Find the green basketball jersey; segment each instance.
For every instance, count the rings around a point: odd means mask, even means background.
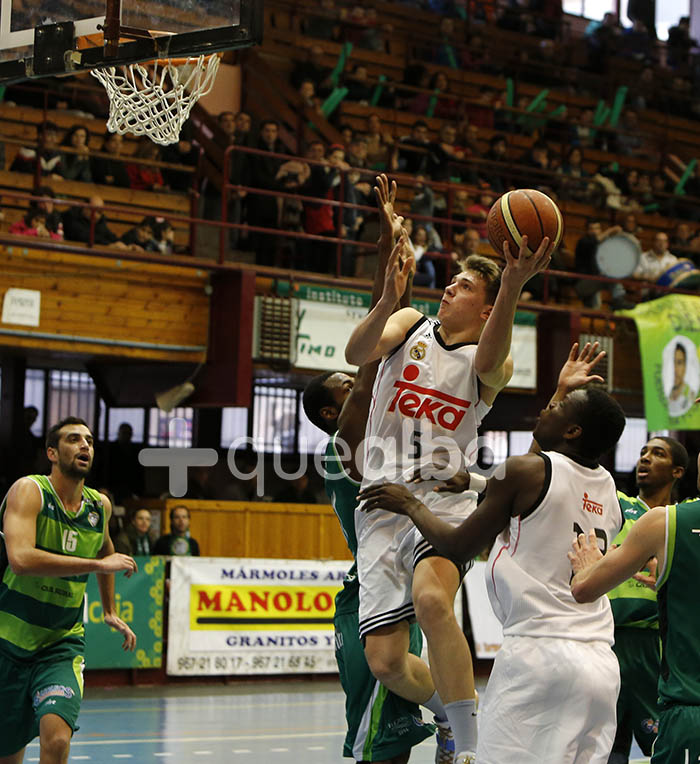
[[[0,650],[18,659],[30,658],[38,651],[68,636],[84,636],[83,616],[84,598],[88,574],[61,577],[16,575],[7,564],[0,573]],[[29,476],[38,486],[42,496],[42,507],[36,521],[36,548],[56,554],[95,559],[103,545],[106,525],[104,508],[98,491],[84,487],[81,508],[75,515],[67,513],[47,476],[33,475]],[[0,528],[3,520],[7,501],[6,497],[0,508]]]
[[[700,610],[698,606],[697,582],[700,575],[700,499],[692,499],[667,508],[665,563],[657,584],[660,630],[662,646],[661,677],[659,681],[659,697],[662,704],[700,705],[700,662],[697,657],[700,652]]]
[[[610,600],[616,627],[624,626],[629,627],[658,629],[658,610],[655,592],[634,579],[630,578],[610,591],[607,596]],[[636,521],[650,509],[640,497],[630,497],[618,491],[618,500],[625,519],[623,526],[613,543],[620,545],[628,534]]]
[[[339,521],[349,549],[355,559],[357,551],[357,541],[354,522],[355,510],[358,503],[357,498],[360,488],[360,483],[351,478],[346,471],[336,446],[337,431],[331,437],[328,443],[325,454],[325,488],[337,517]],[[336,597],[336,612],[352,612],[357,610],[359,606],[359,583],[357,579],[357,571],[355,563],[345,576],[343,588]]]

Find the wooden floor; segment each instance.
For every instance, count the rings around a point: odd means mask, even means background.
[[[327,764],[351,760],[342,758],[342,744],[345,732],[343,695],[335,681],[300,681],[288,682],[263,681],[228,686],[87,689],[79,722],[80,729],[73,738],[69,762],[85,761],[91,764],[113,764],[120,760],[129,760],[135,764],[168,761],[174,764],[221,764]],[[434,742],[429,740],[413,750],[410,764],[428,764],[434,761]],[[39,762],[38,742],[27,748],[25,761]],[[641,754],[635,748],[632,760]]]

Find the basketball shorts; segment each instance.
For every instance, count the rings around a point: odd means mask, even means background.
[[[423,722],[418,705],[403,699],[389,691],[374,678],[367,664],[362,644],[358,636],[357,596],[355,599],[355,609],[351,605],[347,583],[336,599],[336,612],[334,619],[336,654],[341,684],[346,696],[345,710],[348,729],[343,748],[343,755],[359,761],[384,761],[398,756],[434,734],[435,726]],[[422,648],[422,635],[417,625],[410,625],[410,652],[419,656]]]
[[[505,764],[512,761],[521,764],[607,764],[616,727],[615,709],[619,686],[619,669],[616,657],[608,644],[600,641],[586,643],[556,638],[506,636],[496,657],[486,690],[481,713],[476,760],[481,764]]]
[[[84,644],[83,638],[71,637],[41,651],[37,657],[29,661],[20,661],[0,653],[0,736],[0,756],[9,756],[20,750],[38,736],[41,717],[46,714],[57,714],[75,731],[83,694]]]
[[[620,665],[621,686],[617,706],[617,731],[612,751],[629,754],[633,736],[645,756],[650,755],[653,743],[657,735],[659,720],[659,711],[657,702],[660,665],[660,642],[658,629],[616,628],[614,650]]]
[[[358,546],[357,561],[360,592],[359,625],[361,638],[376,628],[415,618],[412,600],[413,571],[420,560],[439,554],[421,535],[408,517],[380,510],[365,513],[359,509],[354,513]],[[410,489],[433,513],[452,525],[457,527],[476,507],[478,494],[469,491],[461,494],[437,493],[431,489],[438,483],[427,481]],[[462,577],[467,569],[455,562]]]
[[[661,709],[659,719],[659,733],[654,745],[650,764],[688,764],[700,761],[700,706],[691,706],[677,705]]]

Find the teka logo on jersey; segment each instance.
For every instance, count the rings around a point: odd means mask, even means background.
[[[583,497],[583,509],[587,512],[596,514],[601,515],[603,514],[603,508],[602,504],[597,503],[588,498],[588,494],[584,492]]]
[[[432,423],[453,432],[460,424],[467,410],[471,406],[471,402],[447,394],[436,390],[419,386],[413,383],[419,375],[420,371],[417,366],[410,364],[403,371],[403,378],[394,382],[397,391],[388,408],[388,412],[393,412],[396,408],[405,416],[417,419],[426,418]]]

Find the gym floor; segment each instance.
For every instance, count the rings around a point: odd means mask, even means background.
[[[146,687],[102,689],[87,688],[79,722],[81,729],[74,735],[69,762],[85,761],[91,764],[112,764],[118,760],[130,760],[139,764],[168,760],[175,764],[203,764],[207,761],[258,764],[269,762],[315,764],[349,761],[341,756],[344,733],[344,698],[336,681],[304,681],[264,681],[229,685]],[[434,740],[428,740],[412,752],[411,764],[428,764],[434,761]],[[27,748],[24,762],[39,762],[39,749],[37,741]]]

